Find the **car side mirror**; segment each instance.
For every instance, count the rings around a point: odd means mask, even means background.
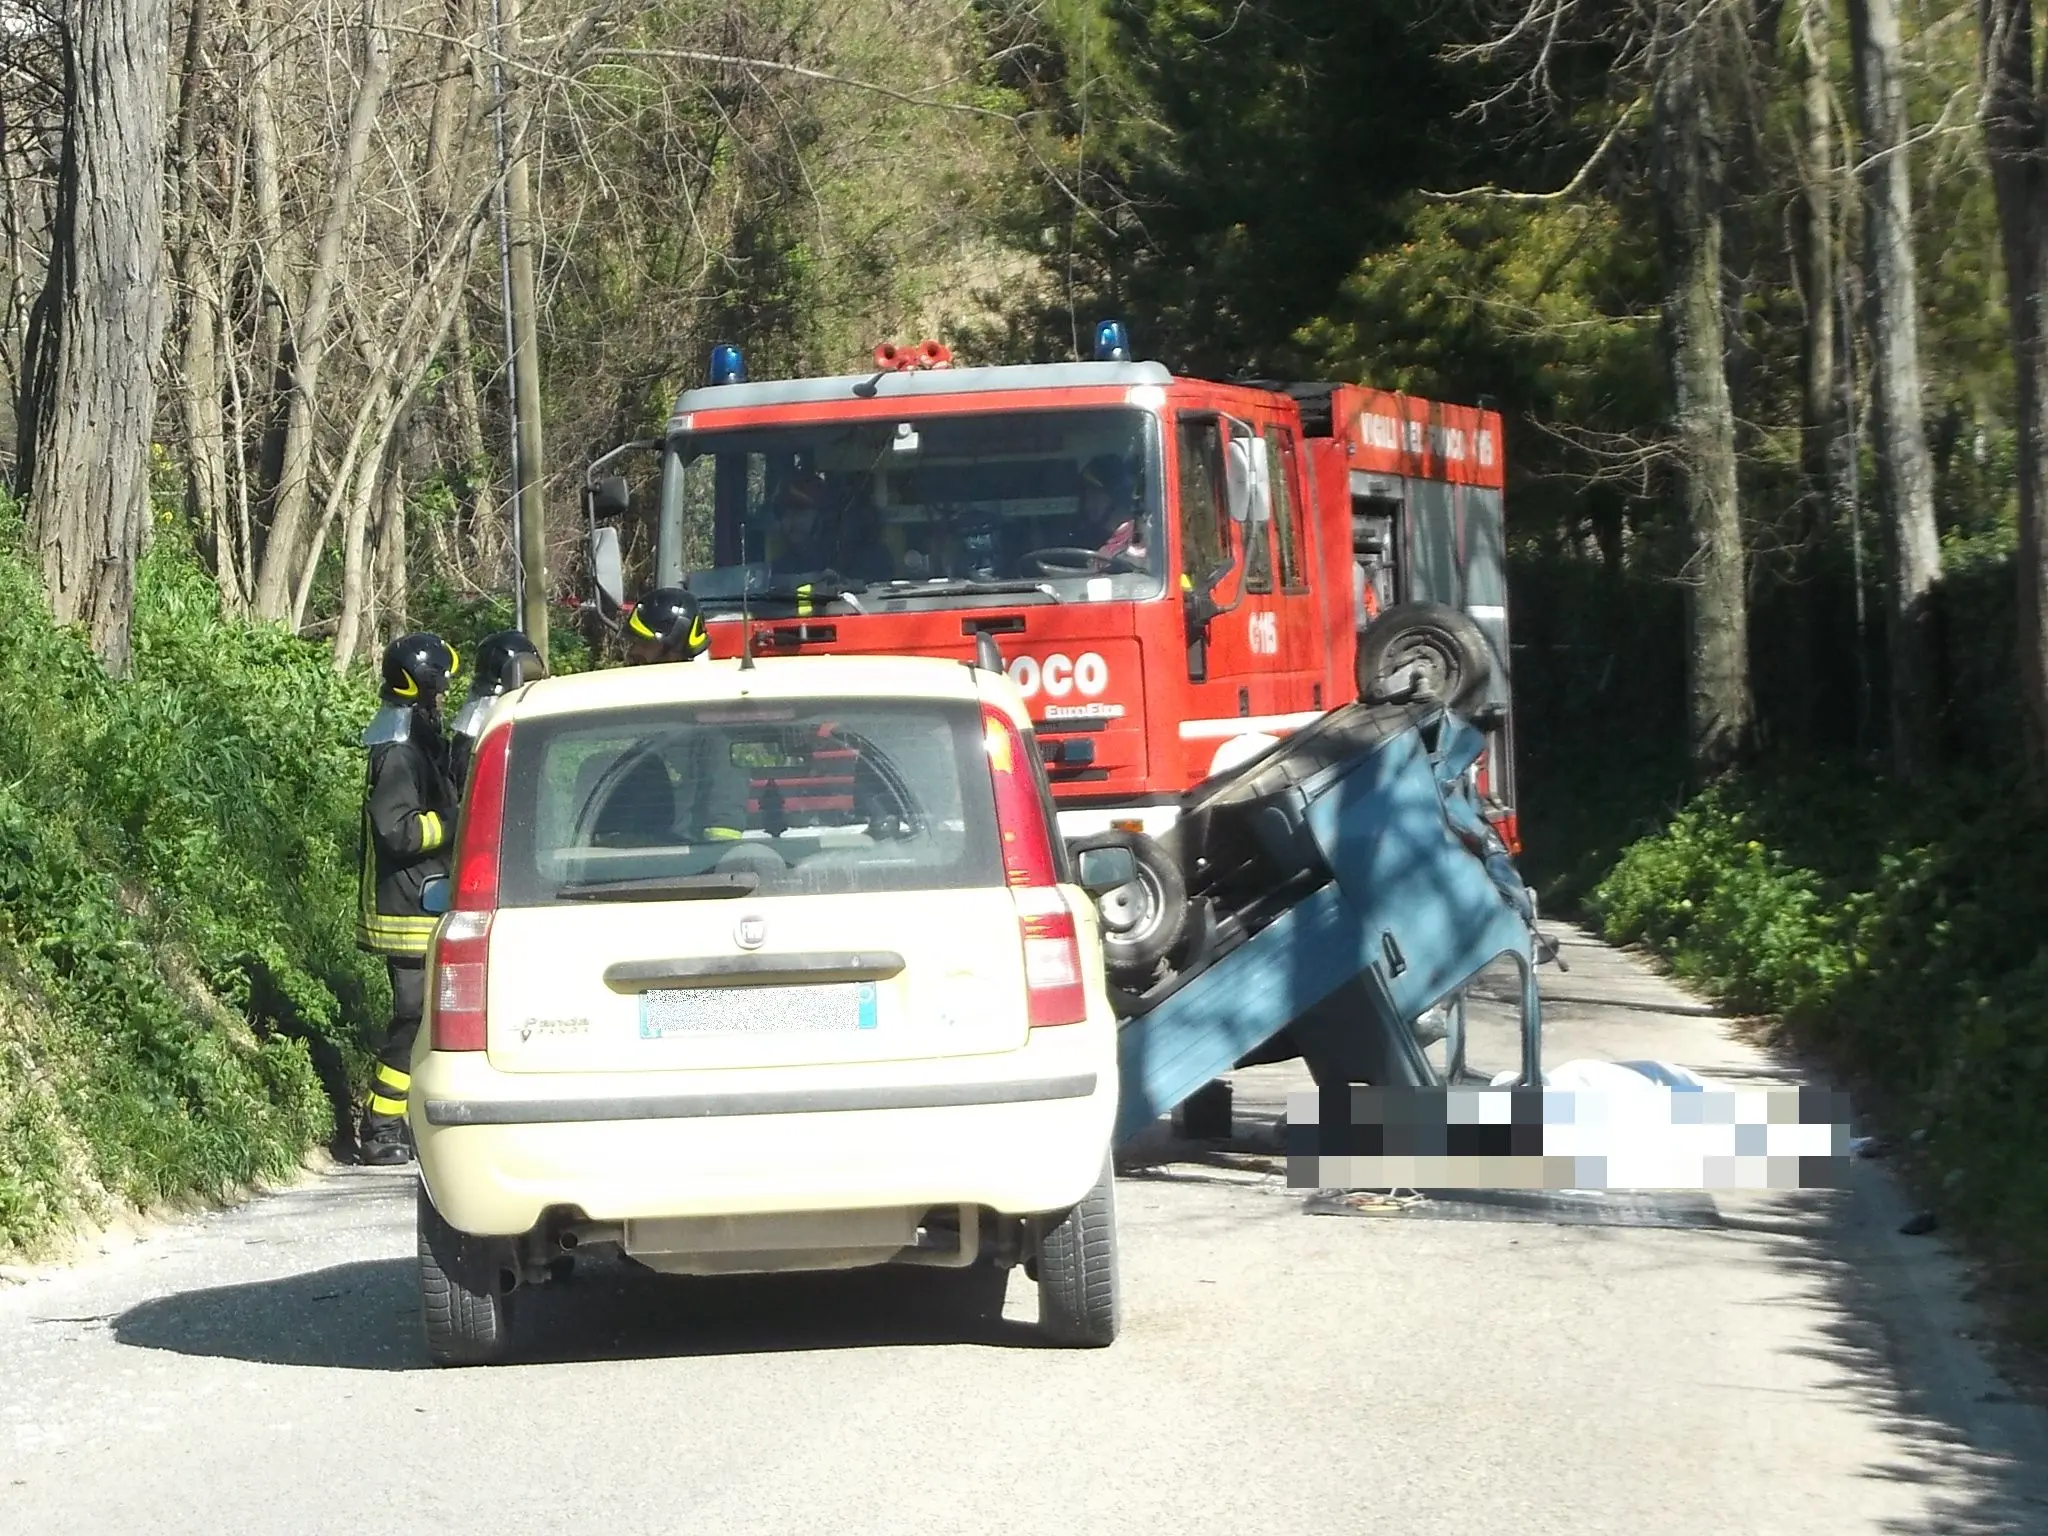
[[[439,916],[449,911],[450,889],[448,877],[441,875],[428,876],[423,883],[420,901],[422,910],[426,915]]]
[[[1084,850],[1076,856],[1077,882],[1092,895],[1098,897],[1132,883],[1139,876],[1135,853],[1127,846],[1108,846]]]

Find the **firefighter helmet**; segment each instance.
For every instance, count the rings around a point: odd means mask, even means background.
[[[708,648],[708,634],[699,604],[691,593],[680,587],[662,587],[646,593],[634,604],[626,622],[629,644],[647,660],[657,659],[647,652],[658,652],[658,659],[669,661],[693,660]]]
[[[409,705],[434,703],[445,693],[459,672],[459,659],[452,647],[433,633],[413,633],[394,639],[386,649],[382,664],[382,691],[387,701]]]
[[[480,641],[476,649],[474,668],[468,698],[454,720],[456,735],[477,738],[496,698],[547,675],[547,667],[529,638],[517,629],[497,632]]]
[[[783,482],[778,492],[776,506],[785,511],[817,511],[823,508],[827,499],[827,485],[823,475],[814,470],[793,471]]]
[[[521,630],[509,629],[485,637],[476,647],[470,694],[472,698],[494,697],[513,690],[530,681],[545,677],[548,670],[533,642]]]

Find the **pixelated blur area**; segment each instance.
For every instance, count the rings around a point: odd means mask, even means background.
[[[1586,1089],[1484,1088],[1397,1089],[1355,1086],[1290,1093],[1284,1135],[1288,1187],[1315,1189],[1532,1189],[1586,1191],[1767,1190],[1843,1187],[1849,1152],[1850,1107],[1844,1093],[1806,1087],[1609,1093]]]

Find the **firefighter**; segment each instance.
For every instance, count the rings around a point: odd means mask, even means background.
[[[432,633],[414,633],[395,639],[385,650],[382,667],[383,707],[363,736],[368,752],[363,810],[358,932],[359,945],[386,960],[393,1001],[389,1032],[377,1055],[372,1093],[358,1133],[361,1161],[371,1165],[401,1164],[412,1156],[405,1120],[411,1051],[423,1010],[426,955],[437,919],[424,911],[421,894],[428,878],[447,875],[460,795],[441,714],[442,701],[460,666],[454,650]]]
[[[1141,565],[1147,561],[1142,514],[1137,505],[1135,478],[1125,460],[1116,454],[1103,454],[1091,460],[1082,469],[1079,505],[1082,547],[1091,549],[1105,563],[1120,555]]]
[[[509,629],[488,636],[477,644],[468,698],[451,724],[453,754],[452,775],[459,791],[466,788],[470,758],[494,702],[503,695],[547,675],[547,667],[530,639],[521,630]]]
[[[827,576],[859,585],[893,578],[896,560],[883,538],[879,513],[868,491],[843,486],[837,493],[824,475],[815,471],[796,471],[784,480],[769,504],[772,520],[768,556],[773,570],[781,576]],[[799,602],[799,614],[807,611],[807,602]]]
[[[837,556],[834,520],[828,518],[829,491],[823,476],[813,472],[796,472],[783,482],[773,502],[773,552],[770,562],[778,573],[798,574],[821,573],[831,569]]]

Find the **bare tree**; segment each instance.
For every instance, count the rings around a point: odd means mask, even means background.
[[[501,594],[516,567],[503,474],[510,389],[499,360],[497,264],[480,259],[502,170],[493,127],[502,113],[509,162],[532,168],[533,210],[515,232],[540,296],[522,381],[550,383],[520,415],[578,449],[608,445],[695,370],[714,329],[738,324],[764,367],[842,366],[931,306],[959,311],[948,263],[978,274],[1001,237],[972,202],[997,195],[961,173],[994,140],[1007,176],[1022,174],[1032,137],[974,96],[977,29],[966,0],[903,0],[822,12],[649,0],[524,0],[526,28],[498,33],[482,0],[177,0],[151,65],[171,61],[168,184],[159,259],[174,345],[159,427],[198,546],[213,568],[223,609],[335,637],[335,663],[347,667],[428,586],[470,597]],[[55,19],[73,0],[10,0],[36,23],[11,43],[0,94],[0,361],[49,358],[12,382],[51,398],[58,312],[29,299],[68,280],[69,248],[53,238],[67,96]],[[559,570],[578,553],[566,525],[529,566]],[[930,152],[907,164],[901,146],[913,127]],[[143,121],[126,108],[104,120],[128,130]],[[561,492],[567,460],[533,500]]]
[[[57,24],[63,75],[62,128],[46,278],[31,321],[24,394],[28,405],[21,481],[52,607],[59,623],[84,622],[95,649],[117,676],[128,669],[135,566],[147,534],[156,392],[154,374],[165,323],[159,288],[165,237],[162,174],[167,119],[160,70],[169,46],[169,0],[69,0]]]
[[[283,618],[302,549],[311,503],[316,414],[336,292],[346,276],[346,247],[386,85],[391,77],[391,48],[381,0],[364,0],[362,39],[364,63],[343,142],[334,167],[333,191],[314,256],[307,291],[292,337],[291,392],[276,501],[254,595],[254,608],[259,617]]]
[[[2015,370],[2018,441],[2018,667],[2024,701],[2027,748],[2037,789],[2048,797],[2048,313],[2048,99],[2048,80],[2037,75],[2031,0],[1979,0],[1982,113],[2000,222]]]
[[[1933,590],[1941,574],[1941,553],[1934,507],[1934,471],[1924,423],[1917,270],[1912,241],[1912,189],[1907,147],[1908,127],[1900,78],[1901,42],[1896,0],[1847,0],[1861,131],[1863,204],[1875,436],[1879,490],[1890,535],[1891,574],[1887,629],[1890,664],[1890,736],[1895,773],[1909,781],[1924,778],[1937,760],[1939,696],[1932,613]]]

